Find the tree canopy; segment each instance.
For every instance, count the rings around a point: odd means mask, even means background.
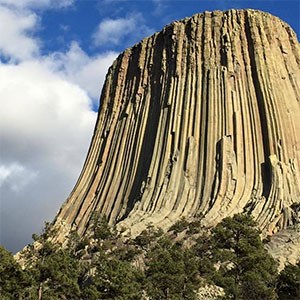
[[[21,268],[8,251],[0,246],[0,289],[1,299],[52,300],[58,299],[87,300],[105,299],[130,300],[148,299],[155,300],[197,299],[197,291],[202,284],[213,284],[221,287],[225,290],[222,299],[257,300],[277,299],[288,300],[300,299],[300,261],[296,266],[289,265],[278,275],[276,262],[266,251],[260,237],[260,232],[252,218],[248,215],[241,214],[225,219],[210,231],[201,231],[198,227],[199,221],[181,220],[166,233],[149,225],[137,238],[124,240],[115,230],[108,225],[107,219],[100,216],[93,218],[93,233],[90,238],[81,238],[74,231],[70,234],[68,243],[64,246],[50,242],[54,232],[48,223],[41,235],[34,235],[35,243],[27,250],[27,263],[25,269]],[[184,231],[184,238],[178,239],[177,234]]]

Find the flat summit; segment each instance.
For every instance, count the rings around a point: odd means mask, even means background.
[[[224,12],[218,11],[206,12],[175,22],[123,52],[109,69],[101,96],[98,117],[88,154],[80,176],[72,192],[55,218],[55,226],[59,227],[58,239],[63,240],[72,228],[82,236],[89,228],[92,215],[96,212],[107,216],[110,223],[126,229],[132,236],[140,233],[148,224],[168,228],[182,217],[190,218],[201,215],[203,226],[213,227],[224,218],[242,212],[251,213],[265,234],[272,234],[298,222],[297,207],[300,202],[300,52],[299,43],[293,30],[278,18],[263,12],[251,10],[231,10]]]

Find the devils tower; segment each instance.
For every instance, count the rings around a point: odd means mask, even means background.
[[[230,10],[226,12],[216,11],[202,13],[173,23],[120,54],[108,71],[101,96],[98,117],[89,151],[80,176],[72,192],[55,218],[55,226],[60,226],[59,238],[63,238],[72,228],[82,235],[88,230],[92,214],[98,212],[108,217],[110,223],[125,228],[134,236],[149,224],[167,228],[183,216],[190,218],[201,214],[203,226],[213,226],[225,217],[241,212],[251,213],[264,233],[272,234],[293,224],[297,216],[293,208],[300,200],[300,52],[299,43],[293,30],[278,18],[266,13],[252,10]]]

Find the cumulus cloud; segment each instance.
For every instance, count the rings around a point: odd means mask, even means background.
[[[48,9],[55,8],[55,9],[67,7],[73,4],[74,0],[0,0],[0,24],[3,24],[0,28],[0,58],[16,62],[32,58],[38,56],[40,51],[40,41],[33,35],[39,27],[40,19],[37,14],[33,10],[33,8],[38,9]]]
[[[18,192],[20,191],[31,182],[36,178],[38,172],[30,170],[23,166],[18,163],[15,163],[15,162],[8,165],[0,165],[0,189],[6,182],[8,186],[13,192]]]
[[[38,18],[36,14],[28,11],[22,11],[14,10],[4,7],[0,5],[0,24],[3,24],[0,28],[0,53],[4,58],[12,60],[21,60],[28,59],[39,54],[39,42],[37,39],[33,39],[31,36],[32,30],[36,27],[38,22]]]
[[[34,61],[30,61],[15,65],[0,65],[0,96],[1,102],[0,123],[0,135],[6,146],[1,152],[7,161],[13,161],[22,155],[22,162],[26,162],[32,163],[37,159],[44,159],[38,155],[44,155],[51,160],[51,164],[58,164],[66,158],[72,159],[71,151],[76,147],[81,146],[82,135],[86,135],[91,129],[93,125],[95,114],[91,109],[91,100],[83,90],[77,86],[61,78],[39,62]],[[63,148],[60,155],[54,155],[53,147]],[[33,156],[32,147],[38,152]],[[79,157],[74,157],[74,163]],[[72,171],[66,168],[66,172]]]
[[[1,243],[10,246],[11,250],[18,250],[21,246],[30,241],[31,233],[37,231],[45,219],[51,220],[59,207],[68,194],[80,171],[90,140],[97,114],[91,110],[91,101],[86,92],[76,85],[64,79],[58,74],[48,69],[47,65],[39,61],[27,61],[16,65],[0,64],[0,100],[1,104],[0,117],[1,156],[0,161],[1,206]]]
[[[104,82],[107,70],[117,56],[116,52],[111,51],[92,56],[88,56],[81,48],[78,43],[74,41],[71,44],[69,49],[66,53],[58,52],[53,53],[46,58],[45,61],[50,69],[51,69],[66,79],[80,86],[86,90],[91,98],[95,101],[99,101],[100,89]]]
[[[41,9],[62,8],[67,7],[73,4],[74,0],[0,0],[0,24],[3,24],[0,28],[0,58],[14,62],[25,60],[38,56],[40,51],[40,41],[33,35],[39,27],[40,19],[36,13],[32,9]]]
[[[0,0],[0,4],[12,7],[19,8],[61,8],[69,6],[73,4],[75,0]]]
[[[83,164],[90,141],[96,119],[96,114],[93,110],[92,98],[98,98],[107,68],[116,55],[113,51],[93,56],[87,55],[76,42],[72,43],[68,51],[53,53],[47,56],[42,56],[40,50],[42,43],[34,36],[41,20],[31,8],[35,5],[40,8],[47,6],[51,8],[67,5],[70,1],[19,1],[6,1],[0,0],[0,23],[5,24],[0,31],[0,193],[0,243],[12,251],[20,250],[25,244],[31,242],[31,233],[39,231],[45,220],[51,221],[58,209],[71,191]]]
[[[118,45],[128,39],[130,43],[153,32],[153,30],[145,25],[142,15],[138,13],[124,18],[119,18],[115,19],[107,18],[100,22],[93,36],[95,46],[110,45]]]
[[[81,47],[77,41],[72,42],[68,50],[63,52],[59,51],[42,56],[42,41],[37,38],[37,31],[42,24],[42,20],[36,9],[55,9],[72,5],[73,0],[0,0],[0,23],[5,25],[0,28],[0,192],[0,243],[12,251],[17,251],[31,241],[31,234],[40,230],[45,220],[51,221],[73,187],[82,167],[90,141],[96,119],[96,113],[93,108],[98,100],[107,70],[117,55],[113,50],[89,56]],[[107,19],[100,23],[92,39],[99,46],[106,41],[116,45],[122,40],[147,34],[151,30],[145,26],[140,14],[121,19]]]

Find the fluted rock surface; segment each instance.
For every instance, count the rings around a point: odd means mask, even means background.
[[[109,69],[102,92],[99,113],[92,141],[82,172],[74,189],[55,219],[55,224],[65,229],[65,234],[72,226],[82,235],[87,229],[93,212],[98,211],[108,217],[110,222],[130,229],[133,235],[139,232],[149,223],[166,228],[183,216],[190,217],[201,214],[203,225],[211,227],[223,218],[245,210],[251,212],[263,230],[272,233],[293,223],[294,213],[290,205],[300,202],[300,50],[297,38],[289,26],[270,14],[252,10],[232,10],[225,12],[206,12],[172,23],[159,32],[123,52]]]

